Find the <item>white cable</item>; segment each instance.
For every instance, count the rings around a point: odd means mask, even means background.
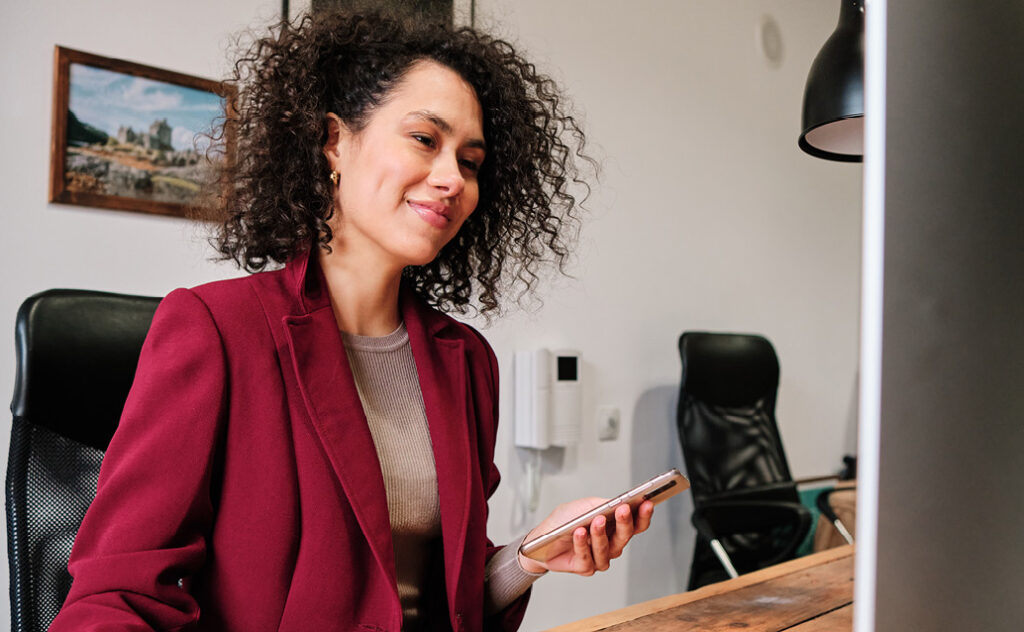
[[[539,503],[539,499],[541,475],[541,451],[535,449],[531,451],[534,457],[533,461],[527,464],[527,479],[528,491],[527,495],[528,501],[528,511],[533,514],[537,509]]]

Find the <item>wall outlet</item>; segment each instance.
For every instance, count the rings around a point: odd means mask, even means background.
[[[621,416],[618,408],[611,406],[603,406],[598,408],[597,415],[597,433],[599,441],[609,441],[618,439],[621,423]]]

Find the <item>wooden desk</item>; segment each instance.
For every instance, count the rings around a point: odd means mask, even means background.
[[[750,632],[847,632],[852,630],[853,600],[854,547],[849,545],[818,553],[689,592],[657,599],[555,628],[549,632],[661,632],[698,629],[702,632],[733,632],[738,629]]]

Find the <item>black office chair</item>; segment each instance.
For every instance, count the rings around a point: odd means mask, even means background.
[[[51,290],[29,297],[19,308],[16,324],[17,367],[12,405],[13,423],[7,474],[6,500],[12,628],[14,632],[45,632],[62,605],[71,585],[67,564],[74,538],[94,494],[103,454],[118,423],[134,374],[142,344],[160,299],[76,290]]]
[[[692,589],[793,558],[810,527],[810,512],[802,506],[785,457],[775,418],[775,407],[780,368],[772,344],[762,336],[685,331],[678,341],[683,373],[676,419],[695,506],[692,521],[698,532],[688,588]]]

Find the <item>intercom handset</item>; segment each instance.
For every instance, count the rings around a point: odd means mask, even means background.
[[[580,372],[580,353],[570,350],[560,350],[536,349],[516,352],[514,360],[515,386],[514,410],[515,424],[515,442],[518,447],[545,450],[552,446],[565,447],[578,443],[581,435],[582,407]]]

